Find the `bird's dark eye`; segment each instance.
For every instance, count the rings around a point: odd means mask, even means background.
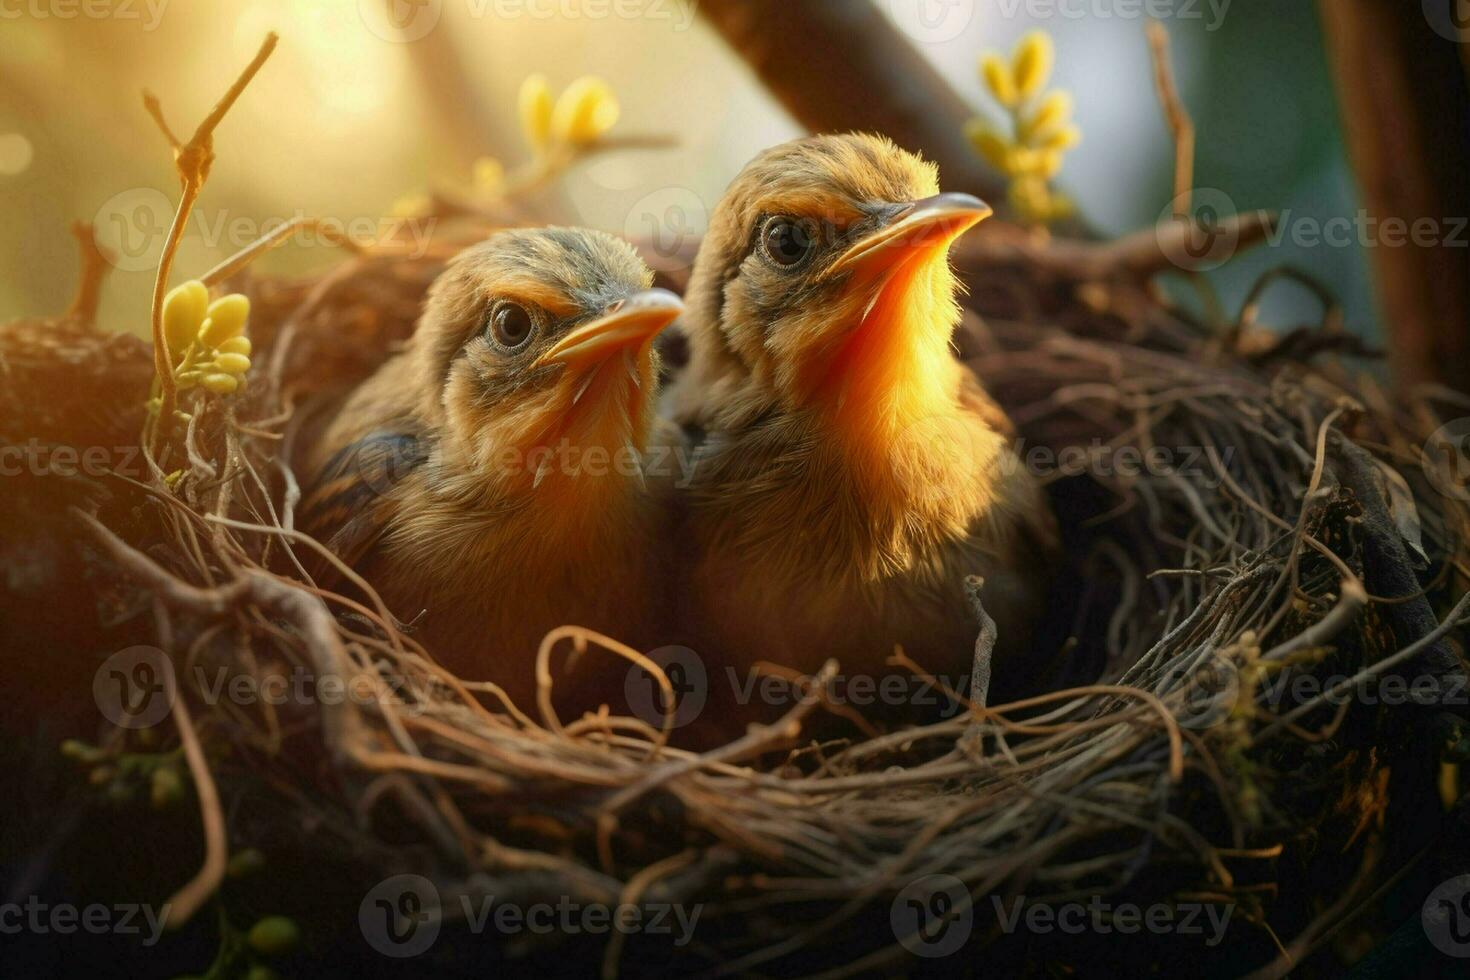
[[[778,216],[767,220],[761,235],[761,246],[770,260],[782,268],[793,268],[799,265],[814,252],[818,243],[815,225],[810,221],[783,216]]]
[[[490,315],[489,331],[494,342],[506,349],[514,350],[523,346],[532,334],[534,323],[532,316],[523,306],[509,302],[501,302],[495,306]]]

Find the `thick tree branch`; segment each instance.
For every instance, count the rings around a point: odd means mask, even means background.
[[[908,150],[919,151],[939,165],[946,188],[974,193],[994,203],[1004,201],[1004,181],[984,166],[963,135],[963,125],[973,112],[913,45],[887,20],[876,4],[865,2],[799,2],[790,0],[702,0],[697,9],[750,66],[773,95],[804,126],[815,132],[864,130],[883,133]]]
[[[1470,392],[1470,250],[1449,241],[1470,209],[1464,176],[1470,165],[1470,145],[1465,126],[1470,100],[1455,44],[1433,32],[1419,4],[1390,0],[1322,0],[1319,7],[1336,80],[1344,128],[1366,208],[1376,222],[1373,243],[1369,250],[1398,383],[1438,382]],[[1433,230],[1418,244],[1410,234],[1417,224]]]

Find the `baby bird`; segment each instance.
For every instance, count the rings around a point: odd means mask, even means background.
[[[1044,594],[1055,527],[1040,490],[1013,452],[1008,420],[949,349],[960,314],[948,253],[952,241],[991,212],[968,194],[939,193],[936,169],[881,137],[827,134],[765,150],[744,169],[715,208],[685,296],[691,359],[668,400],[673,415],[700,445],[686,504],[693,601],[686,628],[692,647],[738,672],[763,659],[814,673],[829,656],[838,659],[843,677],[882,675],[896,644],[928,670],[953,683],[969,680],[978,627],[966,608],[965,577],[982,575],[984,607],[997,622],[1002,652],[1024,650]]]
[[[458,255],[432,287],[415,333],[406,346],[348,398],[313,450],[304,524],[367,579],[436,659],[467,679],[497,682],[525,709],[534,689],[534,656],[542,636],[561,624],[583,625],[635,645],[644,643],[664,605],[661,549],[665,508],[657,483],[645,483],[641,464],[659,425],[655,402],[659,367],[652,339],[683,310],[675,294],[651,287],[652,275],[630,245],[607,234],[579,229],[505,230]]]

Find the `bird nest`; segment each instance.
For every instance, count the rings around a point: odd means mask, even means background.
[[[1453,462],[1433,454],[1443,403],[1393,398],[1347,364],[1359,351],[1328,310],[1323,324],[1268,336],[1253,326],[1258,290],[1231,324],[1212,325],[1167,302],[1129,257],[1140,241],[1087,246],[1001,233],[964,245],[956,258],[972,289],[958,350],[1017,422],[1023,459],[1044,478],[1064,529],[1068,559],[1051,618],[1067,625],[1064,687],[1009,704],[973,702],[951,718],[853,740],[813,743],[802,732],[826,708],[820,697],[799,699],[786,717],[705,752],[680,747],[667,728],[609,714],[558,719],[550,697],[565,648],[616,657],[617,647],[568,625],[541,648],[538,703],[510,705],[487,686],[442,670],[361,581],[362,601],[318,589],[305,571],[324,549],[293,528],[301,491],[290,464],[314,395],[361,380],[409,334],[421,297],[452,245],[413,259],[361,253],[311,282],[236,276],[252,300],[257,369],[245,393],[197,401],[170,474],[139,453],[138,469],[23,487],[10,506],[7,564],[27,601],[100,613],[109,635],[166,652],[167,741],[184,759],[203,820],[203,864],[172,900],[184,918],[218,893],[232,853],[255,847],[307,886],[277,896],[340,961],[382,966],[366,900],[390,882],[415,890],[438,935],[412,964],[465,965],[511,956],[588,958],[609,973],[887,971],[963,946],[950,966],[983,950],[988,967],[1026,958],[1084,966],[1103,942],[1111,965],[1144,970],[1167,960],[1172,943],[1243,966],[1300,962],[1400,869],[1419,844],[1404,837],[1404,810],[1438,805],[1435,780],[1463,679],[1466,502]],[[0,336],[6,427],[50,445],[119,444],[119,428],[138,433],[151,356],[143,344],[102,334],[75,316],[10,324]],[[1130,944],[1124,930],[1038,930],[1027,909],[1094,903],[1216,911],[1231,923],[1225,944],[1180,927]],[[502,930],[473,921],[487,899],[503,905],[694,910],[692,942],[660,929]],[[219,682],[257,689],[305,675],[312,695],[278,701],[219,698]],[[108,723],[95,759],[145,751],[138,731]],[[349,868],[335,892],[318,867]],[[35,557],[63,540],[71,557]]]

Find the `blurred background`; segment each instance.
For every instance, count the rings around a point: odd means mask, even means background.
[[[175,268],[195,275],[280,221],[299,215],[335,218],[351,231],[380,233],[405,199],[435,186],[468,186],[478,158],[492,156],[512,169],[527,157],[516,123],[516,90],[528,73],[546,73],[554,91],[584,73],[607,78],[623,105],[617,135],[672,137],[674,146],[604,153],[579,165],[554,188],[550,211],[564,220],[634,234],[643,218],[673,202],[695,226],[741,165],[759,149],[803,132],[687,0],[253,0],[13,0],[0,11],[0,122],[0,318],[57,312],[67,304],[75,284],[76,247],[66,228],[76,218],[91,220],[117,258],[103,295],[102,323],[144,333],[148,293],[177,190],[167,145],[142,107],[141,89],[156,91],[172,127],[185,138],[272,29],[282,35],[279,49],[216,134],[217,161]],[[1361,208],[1344,146],[1317,6],[1302,0],[1184,0],[1150,5],[1089,0],[850,0],[875,3],[979,115],[992,108],[975,69],[982,49],[1007,50],[1025,31],[1041,26],[1057,41],[1056,85],[1072,90],[1084,139],[1057,180],[1094,230],[1112,236],[1155,224],[1172,198],[1173,147],[1156,98],[1144,29],[1143,10],[1164,9],[1182,96],[1199,129],[1195,186],[1214,189],[1241,210],[1269,207],[1321,222]],[[1287,235],[1212,273],[1231,312],[1264,268],[1289,262],[1320,277],[1342,301],[1350,329],[1374,335],[1375,297],[1362,244],[1304,248]],[[1301,289],[1274,290],[1263,319],[1279,328],[1317,320],[1317,303]],[[318,268],[335,256],[330,245],[305,238],[268,256],[263,267],[276,272]]]

